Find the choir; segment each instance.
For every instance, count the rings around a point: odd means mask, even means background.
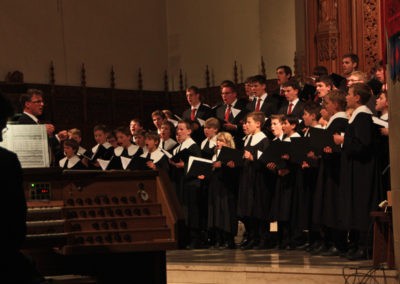
[[[228,80],[221,82],[221,104],[211,107],[202,102],[198,87],[193,86],[186,89],[186,97],[190,107],[177,116],[170,110],[156,110],[150,115],[156,129],[150,132],[145,131],[138,117],[111,132],[105,125],[96,125],[92,131],[97,144],[88,151],[81,147],[82,134],[75,128],[68,130],[68,140],[62,141],[65,157],[59,160],[59,166],[64,169],[89,169],[160,170],[168,173],[184,212],[186,224],[185,246],[190,249],[209,247],[222,249],[239,247],[244,250],[255,249],[302,249],[313,254],[328,255],[342,255],[352,260],[367,258],[370,247],[370,211],[376,210],[379,202],[385,199],[385,190],[390,190],[388,147],[388,101],[385,88],[381,87],[376,97],[368,83],[365,74],[354,69],[357,65],[352,56],[343,58],[347,86],[343,87],[343,77],[333,74],[329,76],[321,73],[314,81],[313,93],[308,93],[292,75],[289,66],[278,66],[277,71],[279,89],[268,94],[266,90],[266,79],[259,74],[246,79],[246,98],[240,98],[234,83]],[[238,221],[243,222],[246,232],[241,244],[235,244],[234,238],[237,233]],[[270,222],[277,222],[278,231],[275,235],[270,230]],[[190,157],[201,157],[194,164]],[[107,139],[114,139],[114,145]],[[371,99],[374,103],[371,109]]]

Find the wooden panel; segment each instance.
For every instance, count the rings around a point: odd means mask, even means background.
[[[381,20],[382,8],[379,0],[306,0],[306,49],[308,52],[306,55],[308,64],[307,73],[311,74],[313,66],[322,65],[327,67],[329,72],[342,73],[341,62],[342,56],[347,53],[354,53],[358,55],[360,59],[359,69],[368,73],[375,63],[382,59],[383,54],[381,40],[382,33]]]

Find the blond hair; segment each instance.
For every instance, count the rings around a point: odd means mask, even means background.
[[[225,142],[227,147],[235,149],[235,143],[233,137],[230,133],[226,132],[219,132],[216,137],[217,141],[220,140]]]

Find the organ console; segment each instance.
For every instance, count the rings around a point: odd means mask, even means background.
[[[28,206],[27,225],[27,237],[25,248],[35,259],[41,272],[47,275],[65,273],[93,275],[101,283],[116,283],[117,278],[125,282],[129,277],[141,283],[166,283],[165,250],[177,248],[183,215],[166,173],[154,171],[72,171],[49,168],[47,169],[24,169],[24,188]]]

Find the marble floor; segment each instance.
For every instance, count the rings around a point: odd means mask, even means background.
[[[303,251],[267,250],[263,251],[257,250],[244,251],[239,249],[233,250],[222,250],[202,249],[200,250],[176,250],[167,252],[167,280],[169,284],[232,283],[250,284],[269,283],[322,283],[326,284],[335,283],[399,283],[397,279],[398,274],[396,270],[388,270],[383,267],[373,268],[371,260],[360,261],[349,261],[340,257],[331,257],[313,256]]]

